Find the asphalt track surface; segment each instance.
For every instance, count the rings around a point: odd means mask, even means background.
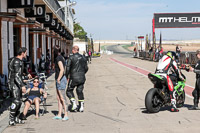
[[[152,73],[152,71],[149,71],[140,67],[132,65],[122,62],[120,62],[120,61],[113,58],[111,58],[111,60],[119,64],[135,71],[136,72],[137,72],[145,76],[148,76],[149,73]],[[114,52],[116,54],[124,54],[129,55],[126,57],[131,57],[132,55],[132,53],[128,51],[127,51],[120,46],[122,45],[112,45],[114,46],[109,46],[108,48],[109,50]],[[191,85],[186,84],[185,89],[184,87],[185,92],[188,97],[192,98],[192,92],[194,87],[190,86]]]
[[[26,133],[28,132],[35,133],[39,132],[44,133],[96,133],[150,133],[148,132],[157,133],[189,133],[187,132],[199,133],[200,129],[199,122],[200,124],[200,110],[187,110],[193,104],[192,97],[187,97],[183,108],[180,108],[180,112],[174,113],[170,112],[170,107],[163,107],[159,113],[151,114],[148,113],[145,108],[144,101],[146,93],[153,85],[146,76],[139,71],[145,70],[146,73],[155,71],[157,63],[138,59],[132,57],[131,53],[127,53],[124,49],[117,45],[107,48],[114,51],[114,55],[103,55],[101,58],[92,58],[92,64],[89,64],[89,70],[86,76],[87,79],[84,90],[85,98],[85,109],[84,113],[69,113],[69,121],[65,122],[52,120],[52,117],[56,114],[57,106],[57,102],[55,94],[55,86],[54,77],[48,78],[49,91],[50,95],[47,100],[48,108],[48,113],[43,116],[41,116],[39,120],[34,120],[34,114],[29,115],[25,125],[18,125],[14,127],[7,127],[4,131],[4,133]],[[195,81],[195,73],[188,73],[183,71],[187,78],[187,84],[194,87]]]

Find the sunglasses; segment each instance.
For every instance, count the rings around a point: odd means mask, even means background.
[[[33,83],[39,83],[39,81],[33,81]]]

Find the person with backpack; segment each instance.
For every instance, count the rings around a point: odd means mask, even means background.
[[[11,91],[13,98],[12,105],[11,103],[10,110],[9,125],[13,126],[17,123],[23,124],[24,122],[20,118],[19,113],[20,115],[20,110],[22,102],[22,93],[27,91],[26,90],[25,84],[23,81],[23,77],[24,65],[23,58],[26,58],[27,54],[27,49],[24,47],[20,48],[19,49],[17,55],[17,56],[10,59],[9,58],[8,65],[8,69],[9,73],[8,74],[8,86]],[[29,74],[26,76],[29,78],[31,78],[31,75]]]
[[[53,119],[57,120],[61,120],[65,121],[69,119],[68,116],[68,104],[66,98],[65,90],[67,85],[67,80],[65,74],[65,60],[63,56],[61,54],[61,50],[59,47],[56,51],[55,56],[56,54],[55,63],[55,72],[56,88],[56,94],[58,102],[58,112],[57,116],[53,117]],[[64,116],[62,119],[62,111],[64,108]]]

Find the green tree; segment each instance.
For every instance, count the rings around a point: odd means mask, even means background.
[[[75,23],[74,26],[74,35],[75,37],[80,39],[81,40],[86,40],[87,38],[87,31],[86,33],[82,26],[81,27],[79,23]]]

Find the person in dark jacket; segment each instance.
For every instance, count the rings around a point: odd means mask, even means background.
[[[196,51],[196,55],[198,59],[198,60],[194,68],[190,67],[190,71],[194,71],[192,72],[196,73],[196,81],[195,88],[192,93],[193,97],[194,97],[194,101],[192,102],[194,102],[194,106],[193,106],[189,109],[199,110],[198,103],[199,103],[200,91],[200,49]]]
[[[17,123],[24,123],[20,118],[19,120],[20,109],[22,102],[22,92],[26,92],[25,83],[23,81],[23,77],[22,79],[24,68],[23,58],[26,58],[27,53],[27,49],[24,47],[23,47],[18,50],[18,55],[15,57],[10,59],[8,63],[8,71],[9,69],[8,77],[8,84],[9,88],[11,91],[13,96],[13,100],[11,105],[10,108],[10,116],[9,125],[15,126],[14,125]],[[30,78],[31,76],[29,73],[28,77]]]
[[[73,111],[77,110],[81,112],[85,111],[84,110],[84,93],[83,95],[84,84],[86,80],[85,75],[88,70],[87,61],[83,55],[79,54],[79,48],[78,46],[74,46],[72,49],[72,52],[74,54],[70,56],[68,60],[66,71],[66,76],[69,77],[69,81],[68,86],[66,93],[71,102],[72,106],[71,110]],[[78,96],[79,108],[77,108],[75,97],[73,91],[76,86],[76,92]]]
[[[51,67],[50,69],[51,58],[49,49],[47,50],[46,59],[46,65],[45,63],[47,71],[49,74],[50,72]]]
[[[45,72],[47,68],[45,68],[45,58],[44,54],[42,54],[40,59],[39,62],[39,68],[40,72],[46,73]]]

